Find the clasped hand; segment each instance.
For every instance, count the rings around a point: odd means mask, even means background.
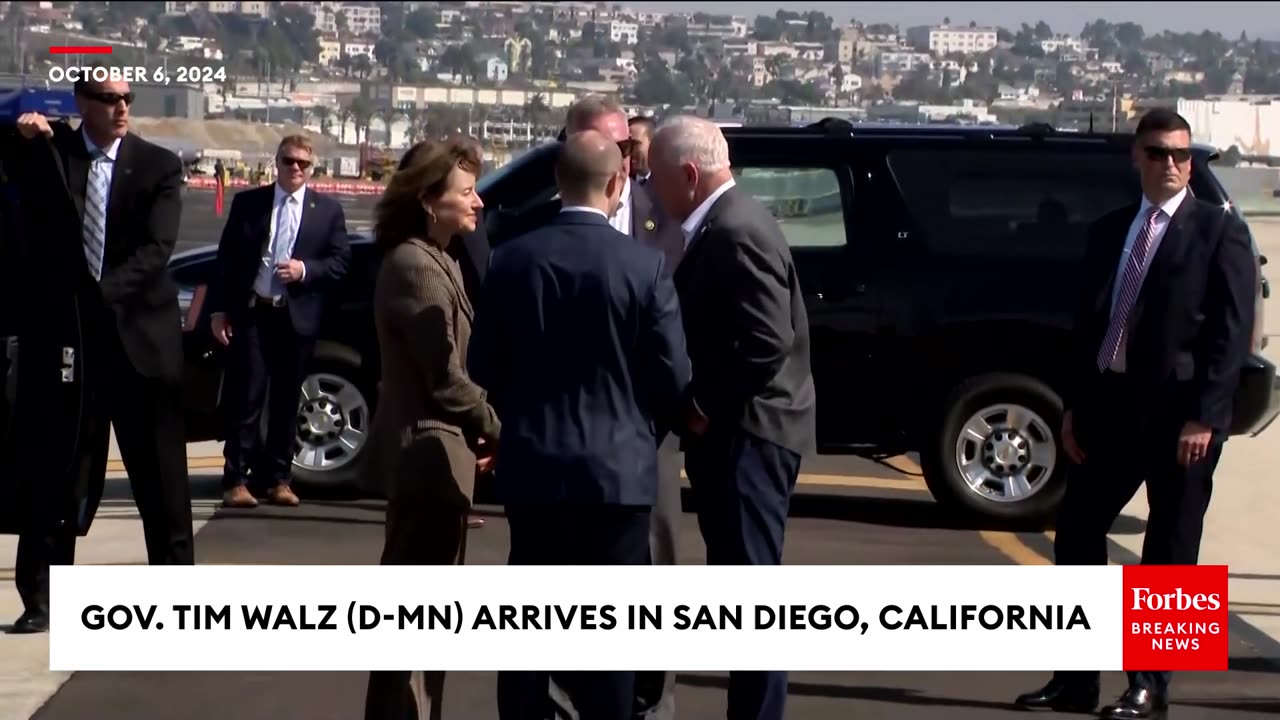
[[[1212,441],[1212,429],[1196,421],[1187,421],[1180,432],[1177,447],[1177,462],[1185,468],[1206,458]],[[1069,411],[1063,416],[1062,441],[1065,452],[1075,464],[1083,464],[1086,460],[1086,455],[1077,440],[1074,430],[1073,414]]]

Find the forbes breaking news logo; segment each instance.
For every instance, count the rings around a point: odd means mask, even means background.
[[[1124,603],[1123,616],[1125,631],[1123,650],[1124,671],[1224,671],[1228,669],[1228,570],[1226,566],[1180,566],[1136,565],[1123,568]]]

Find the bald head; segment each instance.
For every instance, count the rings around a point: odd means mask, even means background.
[[[596,130],[587,130],[570,135],[561,145],[555,172],[563,206],[578,205],[598,208],[611,215],[614,207],[604,207],[608,203],[616,203],[624,177],[623,158],[618,145]]]

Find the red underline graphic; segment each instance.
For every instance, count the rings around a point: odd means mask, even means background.
[[[64,54],[112,54],[112,47],[108,45],[106,46],[50,46],[50,53],[55,55]]]

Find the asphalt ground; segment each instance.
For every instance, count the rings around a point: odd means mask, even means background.
[[[179,233],[179,238],[175,252],[180,252],[206,245],[217,245],[234,195],[245,190],[237,189],[224,197],[223,215],[217,216],[214,205],[215,194],[212,190],[183,189],[182,198],[183,205]],[[366,231],[371,227],[373,212],[378,196],[362,196],[334,195],[343,206],[349,232]]]
[[[806,478],[793,504],[785,554],[787,564],[1044,564],[1048,546],[1042,533],[958,522],[929,499],[917,478],[849,458],[826,458],[806,466]],[[278,673],[77,673],[33,716],[38,720],[134,720],[239,718],[334,720],[361,717],[366,675],[359,673]],[[1044,673],[994,672],[954,673],[798,673],[791,676],[788,719],[913,717],[982,720],[1028,716],[1009,704],[1013,697],[1044,682]],[[382,544],[382,502],[305,497],[301,507],[289,509],[219,510],[196,538],[197,562],[204,564],[369,564],[376,563]],[[1183,674],[1175,677],[1172,717],[1190,720],[1275,717],[1280,711],[1280,670],[1233,634],[1230,672]],[[497,718],[495,673],[452,673],[446,681],[445,718]],[[677,718],[724,718],[726,676],[699,673],[678,675]],[[470,535],[467,561],[472,564],[504,564],[508,545],[507,526],[498,508],[480,507],[489,523]],[[687,495],[681,530],[681,563],[701,564],[705,557]],[[1104,675],[1104,702],[1124,690],[1122,674]],[[204,471],[195,478],[200,493],[216,497],[217,477]],[[123,515],[135,512],[131,499],[115,496],[104,505]],[[1141,532],[1141,521],[1126,518],[1120,531]]]

